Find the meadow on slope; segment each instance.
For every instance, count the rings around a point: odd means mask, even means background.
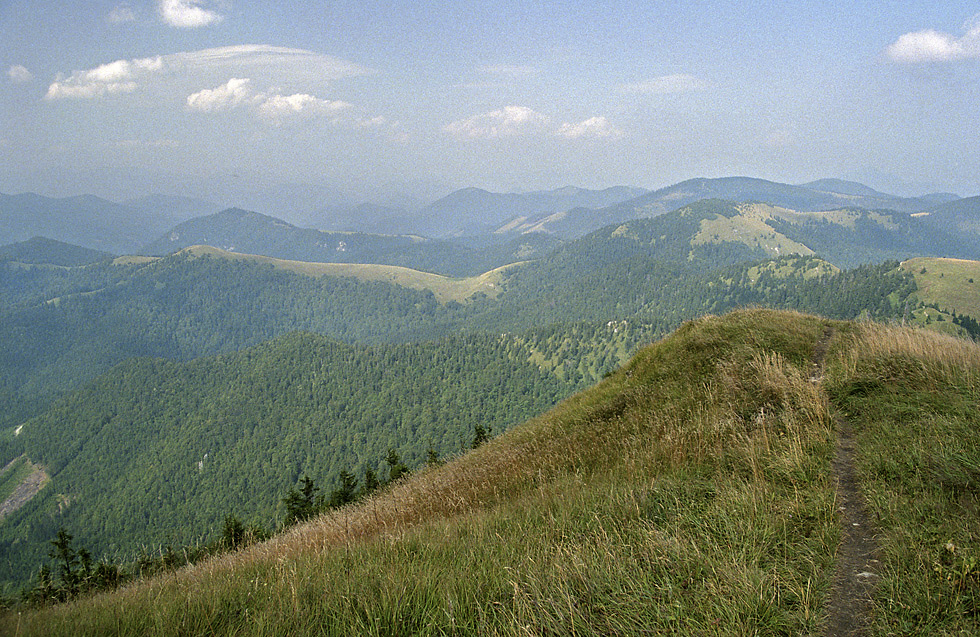
[[[749,310],[688,322],[669,337],[646,348],[608,379],[468,454],[418,474],[369,499],[325,515],[261,544],[109,593],[42,609],[4,615],[0,628],[14,634],[645,634],[814,634],[822,631],[841,528],[831,464],[835,443],[834,413],[842,412],[855,427],[857,475],[881,539],[880,581],[873,601],[872,630],[875,634],[957,633],[978,631],[977,498],[980,488],[977,399],[980,394],[980,352],[972,343],[920,331],[833,321],[793,313]],[[816,345],[829,339],[822,380],[814,368]]]

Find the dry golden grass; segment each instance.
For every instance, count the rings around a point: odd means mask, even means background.
[[[873,323],[862,323],[840,348],[840,375],[846,378],[853,378],[869,373],[868,366],[873,365],[873,373],[886,382],[902,378],[920,379],[924,389],[934,385],[936,378],[943,377],[951,380],[955,379],[971,385],[976,383],[980,369],[980,346],[964,338],[916,328],[887,326]]]

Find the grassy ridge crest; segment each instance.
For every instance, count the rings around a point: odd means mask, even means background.
[[[882,581],[875,599],[875,634],[968,633],[978,630],[977,501],[980,485],[977,403],[980,392],[980,350],[973,344],[931,333],[832,321],[790,312],[747,310],[688,322],[670,336],[646,348],[610,377],[472,452],[418,474],[361,503],[331,513],[262,544],[111,593],[0,619],[0,630],[28,634],[502,634],[811,634],[821,631],[839,532],[838,502],[829,467],[834,444],[833,412],[837,408],[853,421],[859,441],[859,471],[871,512],[882,528]],[[814,377],[815,344],[832,331],[825,381]]]
[[[311,277],[329,276],[340,277],[352,277],[362,281],[374,281],[390,283],[411,289],[431,291],[439,302],[444,304],[453,301],[464,303],[478,293],[482,293],[491,298],[496,297],[501,291],[507,272],[522,265],[518,263],[505,265],[477,276],[462,278],[454,278],[393,265],[346,263],[323,263],[289,260],[257,255],[232,252],[205,245],[197,245],[182,250],[194,257],[209,256],[232,260],[243,260],[271,265],[276,268]]]

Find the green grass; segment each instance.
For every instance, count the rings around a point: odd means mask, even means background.
[[[957,259],[919,257],[902,262],[901,268],[913,274],[918,289],[917,295],[922,302],[928,304],[937,304],[947,312],[954,311],[958,314],[966,314],[980,319],[980,262]]]
[[[978,634],[978,534],[980,353],[972,344],[928,333],[825,321],[792,313],[751,310],[689,322],[668,338],[642,350],[617,373],[539,417],[446,464],[419,473],[367,501],[331,513],[269,541],[103,595],[0,617],[0,633],[11,634],[459,635],[820,634],[841,523],[829,463],[835,445],[828,393],[852,421],[859,441],[859,470],[883,548],[882,581],[874,605],[877,634]],[[824,388],[810,380],[814,346],[829,327],[836,331]]]
[[[781,210],[765,204],[741,204],[739,208],[739,214],[731,217],[717,215],[715,219],[702,221],[699,232],[692,240],[692,246],[707,243],[729,242],[742,243],[752,248],[761,248],[773,257],[791,254],[812,255],[814,251],[802,244],[794,241],[774,230],[764,222],[772,216],[777,216]]]
[[[840,361],[832,367],[827,388],[853,425],[858,441],[858,473],[872,518],[878,526],[882,557],[882,578],[875,602],[874,633],[882,635],[953,635],[980,634],[980,409],[980,349],[968,342],[923,331],[901,330],[865,325],[841,343]]]
[[[817,628],[837,534],[833,491],[827,472],[832,444],[830,422],[821,392],[808,379],[807,364],[824,322],[791,314],[751,311],[689,323],[673,337],[652,346],[604,382],[569,399],[550,412],[445,465],[425,472],[360,505],[336,512],[264,544],[110,594],[7,618],[0,630],[47,634],[532,634],[629,635],[660,631],[683,634],[801,634]]]

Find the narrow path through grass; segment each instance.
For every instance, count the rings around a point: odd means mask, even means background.
[[[829,637],[866,635],[870,621],[873,593],[878,576],[878,549],[855,474],[855,440],[850,424],[838,409],[835,414],[837,444],[831,466],[833,477],[837,487],[837,497],[841,514],[841,543],[838,550],[830,594],[827,601],[828,611],[825,634]],[[822,382],[824,361],[834,329],[828,327],[814,351],[813,364],[814,374],[811,379],[815,382]]]

